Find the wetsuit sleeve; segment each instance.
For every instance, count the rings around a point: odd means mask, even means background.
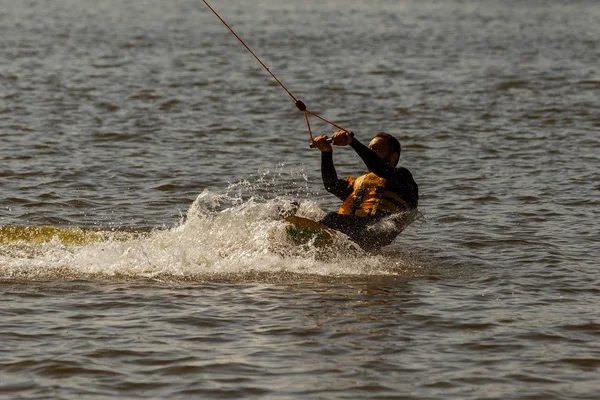
[[[350,145],[363,160],[369,170],[378,176],[385,179],[392,179],[396,178],[398,174],[398,170],[381,158],[374,152],[354,138],[350,144]]]
[[[400,194],[409,205],[410,208],[416,208],[418,201],[418,188],[409,170],[405,168],[396,168],[392,166],[367,147],[354,138],[350,145],[362,159],[370,171],[374,173],[378,176],[387,180],[394,192]]]
[[[345,200],[352,192],[352,186],[347,180],[339,179],[333,163],[333,156],[331,150],[330,152],[321,152],[321,171],[323,183],[326,190],[342,200]]]

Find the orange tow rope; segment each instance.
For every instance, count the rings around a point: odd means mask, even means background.
[[[306,121],[311,143],[313,142],[313,137],[309,119],[309,114],[341,130],[348,132],[351,132],[307,109],[306,105],[301,101],[296,98],[270,70],[259,58],[233,30],[226,22],[211,6],[206,0],[202,0],[206,5],[215,15],[229,30],[241,43],[254,57],[260,64],[275,80],[288,94],[294,101],[297,108],[304,113],[305,119]]]

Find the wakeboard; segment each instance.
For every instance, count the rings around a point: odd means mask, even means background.
[[[310,219],[296,216],[289,216],[284,218],[284,220],[287,224],[286,229],[286,233],[289,239],[295,244],[300,245],[311,244],[318,248],[330,246],[334,243],[334,236],[339,233],[327,227],[321,223]]]
[[[292,244],[296,251],[302,253],[312,253],[319,259],[326,260],[338,257],[356,256],[364,253],[360,246],[348,238],[348,236],[338,231],[332,229],[319,222],[306,218],[293,215],[282,218],[285,223],[285,234],[287,238],[287,242]],[[288,253],[294,253],[294,251],[290,252],[288,247]]]

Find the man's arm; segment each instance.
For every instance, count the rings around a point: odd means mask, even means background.
[[[380,177],[388,180],[398,178],[398,170],[380,157],[373,151],[361,143],[354,137],[349,144],[361,158],[369,170]]]
[[[354,138],[349,144],[362,159],[370,170],[378,176],[385,179],[393,190],[402,196],[402,198],[406,201],[410,208],[416,208],[418,203],[418,188],[409,170],[405,168],[396,168],[392,166],[387,162],[379,157],[376,153]]]
[[[321,171],[323,183],[326,190],[339,198],[343,201],[352,193],[352,187],[348,181],[340,179],[338,179],[336,171],[333,162],[332,150],[331,143],[326,136],[322,135],[315,138],[311,144],[311,147],[318,148],[321,152]]]
[[[347,180],[338,179],[333,160],[332,152],[321,152],[321,171],[323,183],[326,190],[342,200],[343,202],[352,192],[352,187]]]

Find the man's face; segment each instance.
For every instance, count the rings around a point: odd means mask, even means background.
[[[375,152],[378,156],[386,161],[391,164],[389,148],[387,144],[387,139],[380,137],[376,137],[371,140],[368,146],[368,148]]]

